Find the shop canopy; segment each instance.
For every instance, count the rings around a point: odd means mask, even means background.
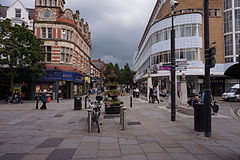
[[[240,63],[236,63],[238,64],[235,64],[231,66],[225,71],[224,75],[238,79],[240,79]]]

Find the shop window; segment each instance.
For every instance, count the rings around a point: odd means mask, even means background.
[[[41,27],[42,33],[42,38],[46,38],[46,28],[44,26],[42,29]]]
[[[17,18],[21,18],[21,9],[15,9],[15,17]]]

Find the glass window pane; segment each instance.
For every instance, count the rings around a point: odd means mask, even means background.
[[[48,38],[51,39],[52,39],[52,28],[48,28]]]
[[[41,28],[42,32],[42,38],[46,38],[46,28]]]
[[[196,24],[193,24],[192,27],[192,36],[197,36],[197,32],[196,31],[197,29]]]

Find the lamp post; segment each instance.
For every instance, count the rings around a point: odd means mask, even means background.
[[[175,74],[176,76],[175,55],[175,38],[174,21],[174,10],[179,3],[178,2],[174,0],[170,0],[171,8],[171,19],[172,23],[171,36],[171,121],[175,121],[176,119],[176,81]]]
[[[204,128],[206,138],[211,136],[211,98],[210,77],[209,56],[210,56],[209,53],[209,0],[204,0],[204,39],[205,57],[205,87],[204,110]]]

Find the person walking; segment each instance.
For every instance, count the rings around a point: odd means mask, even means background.
[[[41,95],[41,100],[43,104],[42,105],[40,109],[42,110],[46,110],[47,109],[46,102],[47,104],[47,99],[46,92],[48,92],[44,89],[42,94]]]

